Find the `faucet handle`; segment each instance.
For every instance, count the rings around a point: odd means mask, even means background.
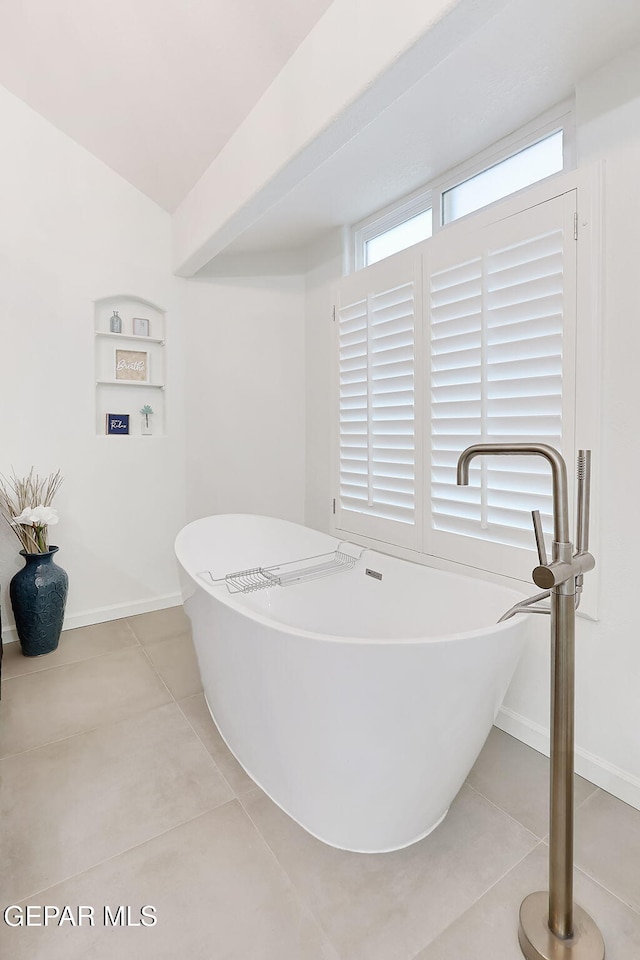
[[[541,519],[539,510],[533,510],[531,513],[539,561],[540,566],[547,566],[548,562]]]

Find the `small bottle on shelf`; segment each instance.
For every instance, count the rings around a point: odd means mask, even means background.
[[[109,322],[110,328],[110,332],[120,334],[122,333],[122,321],[117,310],[114,310]]]

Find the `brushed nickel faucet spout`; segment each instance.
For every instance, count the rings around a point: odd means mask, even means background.
[[[465,449],[458,460],[457,473],[457,485],[468,485],[469,463],[475,457],[481,455],[538,455],[546,459],[551,464],[553,490],[554,540],[559,543],[569,542],[569,529],[567,475],[565,461],[555,448],[543,443],[489,443],[472,445]]]
[[[519,942],[526,960],[604,960],[604,944],[600,931],[589,915],[573,902],[573,824],[575,633],[575,612],[585,572],[593,568],[595,560],[588,551],[590,476],[590,451],[580,451],[578,461],[577,551],[570,541],[568,507],[567,471],[564,459],[554,447],[541,443],[483,443],[470,446],[461,453],[457,467],[457,484],[468,485],[470,461],[476,456],[525,455],[543,456],[550,464],[552,473],[554,537],[551,562],[547,559],[540,517],[536,510],[532,514],[539,564],[532,572],[532,580],[546,592],[515,606],[504,615],[504,619],[518,612],[545,612],[530,605],[550,596],[552,662],[551,677],[549,891],[529,894],[520,907]]]

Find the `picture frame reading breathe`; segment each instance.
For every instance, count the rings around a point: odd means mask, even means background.
[[[145,382],[149,382],[149,355],[147,351],[141,351],[123,350],[117,349],[115,352],[115,379],[119,381]]]

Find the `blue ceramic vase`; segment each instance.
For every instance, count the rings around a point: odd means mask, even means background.
[[[34,554],[20,551],[25,560],[25,567],[16,573],[10,583],[10,597],[23,654],[30,657],[49,653],[57,648],[62,628],[68,588],[68,574],[53,562],[53,557],[59,548],[51,544],[47,552]]]

